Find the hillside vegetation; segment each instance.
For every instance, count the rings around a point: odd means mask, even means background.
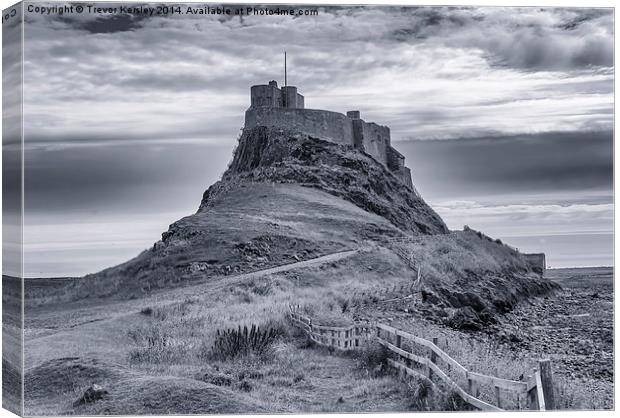
[[[49,281],[26,287],[26,381],[30,382],[26,403],[27,414],[169,413],[451,410],[464,408],[447,390],[440,390],[425,380],[400,382],[385,368],[385,353],[369,345],[355,357],[317,349],[287,320],[288,306],[295,303],[325,323],[344,324],[363,319],[399,324],[424,334],[444,329],[467,340],[467,333],[486,329],[522,300],[554,291],[559,287],[533,273],[519,252],[472,230],[450,232],[424,200],[368,155],[354,149],[294,133],[258,127],[243,133],[231,164],[221,180],[206,190],[197,213],[174,222],[153,246],[128,262],[76,280]],[[104,385],[109,393],[97,403],[74,405],[89,381]],[[236,337],[227,342],[224,337],[247,325],[265,331],[258,344],[244,345]],[[491,373],[483,358],[496,363],[485,342],[475,342],[474,352],[486,353],[475,371]],[[523,361],[506,360],[501,364],[511,375],[525,372]],[[413,296],[408,289],[418,276],[417,269],[421,268],[422,292]],[[392,289],[389,299],[382,296],[382,289]],[[415,259],[415,265],[402,257],[405,253]],[[45,387],[46,380],[59,384]]]

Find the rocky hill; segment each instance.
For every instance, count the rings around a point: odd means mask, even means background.
[[[233,160],[221,179],[205,192],[197,213],[173,223],[152,248],[123,264],[86,277],[77,284],[79,296],[123,294],[145,293],[154,288],[170,287],[196,279],[240,273],[303,260],[343,250],[358,248],[366,240],[381,241],[387,238],[408,235],[446,234],[448,230],[441,218],[411,189],[406,186],[381,164],[368,155],[354,149],[293,132],[257,127],[244,132],[234,153]]]
[[[286,130],[263,127],[258,127],[245,131],[241,137],[232,162],[223,177],[222,182],[214,185],[204,195],[200,211],[207,209],[221,188],[226,188],[227,183],[241,180],[259,182],[293,183],[322,190],[344,199],[369,212],[382,216],[404,232],[411,234],[438,234],[447,233],[448,229],[441,219],[413,190],[406,186],[390,171],[367,154],[352,148]]]
[[[496,313],[508,310],[521,299],[549,291],[553,286],[532,273],[527,263],[519,253],[509,247],[472,232],[452,234],[442,220],[415,191],[404,184],[380,163],[359,150],[279,128],[256,127],[244,130],[229,166],[222,178],[205,192],[197,212],[172,224],[159,241],[134,259],[72,283],[70,289],[64,288],[65,296],[74,299],[96,296],[140,297],[156,290],[275,267],[349,250],[373,247],[395,249],[390,238],[413,238],[415,242],[407,250],[423,261],[427,301],[438,309],[432,311],[444,316],[444,308],[462,310],[467,318],[453,320],[456,326],[485,322]],[[391,264],[408,281],[414,273],[403,261]]]

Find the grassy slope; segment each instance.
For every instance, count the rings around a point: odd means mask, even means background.
[[[21,280],[8,276],[3,276],[2,279],[2,356],[2,401],[3,407],[17,414],[21,413],[21,392],[22,346],[21,299]]]
[[[415,391],[391,377],[373,376],[353,358],[336,356],[324,351],[304,348],[303,341],[289,329],[285,319],[288,303],[298,303],[308,307],[324,321],[347,321],[359,316],[372,317],[385,322],[405,320],[407,324],[415,324],[414,332],[421,333],[421,326],[433,333],[437,325],[425,321],[421,309],[401,318],[403,305],[396,312],[387,310],[381,301],[343,312],[348,296],[355,291],[411,283],[415,273],[390,250],[377,244],[369,244],[367,248],[355,256],[336,262],[293,271],[283,272],[221,287],[202,293],[196,291],[200,285],[174,291],[162,290],[142,299],[111,302],[101,301],[90,309],[102,317],[89,317],[87,322],[75,322],[75,309],[68,305],[38,308],[32,311],[26,355],[28,366],[27,379],[35,379],[37,375],[62,375],[67,384],[56,394],[54,385],[36,389],[42,393],[28,393],[27,411],[34,414],[44,412],[65,413],[72,410],[71,403],[87,385],[87,380],[74,375],[70,363],[53,360],[64,357],[79,357],[79,364],[88,365],[98,361],[101,369],[88,379],[104,385],[111,393],[109,400],[74,411],[82,414],[128,411],[139,413],[168,411],[178,413],[196,412],[210,408],[207,404],[194,403],[183,405],[174,401],[186,395],[193,399],[200,389],[229,400],[233,412],[238,408],[247,411],[328,411],[397,410],[450,407],[443,403],[411,403]],[[288,329],[289,334],[266,355],[233,361],[213,361],[208,355],[218,329],[254,324]],[[157,399],[162,391],[179,394],[167,403],[164,398],[151,409],[141,409],[141,400]],[[212,382],[218,382],[222,391],[213,389]],[[145,308],[151,308],[149,315],[139,313]],[[245,375],[244,371],[255,370],[256,374]]]
[[[520,253],[510,247],[493,240],[483,234],[470,230],[464,230],[441,235],[423,236],[411,243],[394,244],[413,256],[421,268],[424,287],[424,299],[429,302],[428,315],[444,317],[448,323],[474,329],[483,327],[495,322],[497,315],[511,310],[517,303],[530,297],[543,295],[551,291],[559,289],[558,285],[532,272],[528,264]]]
[[[26,413],[67,413],[88,380],[104,383],[110,392],[110,399],[74,412],[89,414],[116,412],[136,413],[220,411],[216,406],[230,401],[229,411],[381,410],[426,409],[429,403],[410,404],[406,387],[371,373],[351,359],[302,348],[303,339],[293,333],[285,319],[288,304],[302,304],[324,321],[346,322],[359,317],[371,317],[389,322],[398,318],[379,300],[353,307],[352,293],[411,283],[416,273],[387,247],[386,237],[403,237],[403,230],[422,237],[411,249],[423,260],[427,302],[408,308],[408,324],[424,323],[433,328],[444,321],[440,312],[461,309],[457,305],[479,294],[486,310],[496,312],[496,295],[512,295],[502,303],[528,296],[528,288],[540,290],[540,280],[530,274],[524,262],[513,250],[470,233],[446,234],[445,225],[424,202],[407,191],[390,193],[399,185],[389,174],[386,181],[379,179],[383,169],[368,157],[346,150],[339,155],[330,143],[296,140],[292,149],[294,160],[270,170],[262,158],[250,172],[233,163],[233,175],[209,189],[198,213],[175,222],[155,246],[128,262],[45,293],[40,289],[25,289],[31,297],[26,305],[26,379],[43,382],[50,376],[62,376],[66,384],[59,388],[33,385],[27,394]],[[282,338],[268,354],[231,362],[216,362],[208,357],[218,329],[254,324],[285,330]],[[353,257],[311,267],[238,281],[233,278],[241,272],[253,271],[349,249],[362,249]],[[87,379],[74,374],[74,363],[57,359],[77,356],[78,369],[91,370]],[[260,370],[262,375],[242,376],[239,367]],[[429,407],[450,408],[448,404],[434,404]],[[484,293],[489,287],[497,292]]]
[[[145,379],[150,381],[141,396],[150,398],[162,388],[152,380],[157,376],[168,376],[168,390],[190,391],[197,370],[207,365],[200,353],[211,346],[215,329],[251,322],[282,322],[288,304],[308,299],[309,304],[323,302],[336,304],[336,296],[352,282],[357,271],[351,267],[341,283],[328,274],[334,265],[305,268],[321,277],[320,282],[305,285],[294,272],[281,273],[282,282],[272,276],[226,287],[227,274],[216,275],[209,271],[196,273],[187,287],[158,289],[153,285],[151,291],[133,290],[139,299],[129,299],[123,295],[66,302],[78,292],[97,294],[112,283],[116,286],[127,286],[125,266],[108,270],[106,282],[95,282],[103,276],[98,275],[63,290],[60,294],[45,298],[45,305],[35,298],[30,300],[26,309],[26,379],[36,379],[37,375],[59,374],[66,377],[68,385],[59,389],[52,386],[34,387],[35,392],[28,392],[26,407],[28,414],[72,412],[71,403],[85,387],[87,381],[72,374],[72,366],[58,358],[77,357],[79,363],[100,362],[102,370],[120,367],[123,371],[110,376],[94,372],[89,380],[105,384],[110,390],[113,402],[89,407],[78,413],[102,413],[113,405],[116,412],[123,408],[136,413],[165,411],[192,412],[180,404],[161,405],[154,409],[141,411],[136,405],[141,401],[124,388],[137,386]],[[386,220],[323,192],[293,185],[250,184],[222,195],[208,211],[183,219],[173,229],[178,232],[157,250],[151,250],[129,264],[147,266],[148,254],[161,257],[166,263],[152,262],[154,267],[141,281],[141,285],[154,284],[163,276],[158,268],[181,256],[184,264],[218,258],[223,263],[238,263],[239,270],[252,270],[344,249],[361,247],[372,237],[402,234]],[[265,253],[241,258],[234,248],[235,243],[246,243],[257,237],[276,233],[302,244],[284,248],[270,245]],[[158,336],[168,332],[175,342],[173,346],[142,346],[151,332]],[[234,406],[237,395],[241,406],[247,394],[235,392],[234,396],[227,390],[219,393]],[[146,363],[131,361],[137,353],[145,350],[157,353]],[[148,316],[140,315],[140,309],[148,306],[168,314]],[[192,229],[206,232],[186,238],[183,234],[188,223]],[[219,236],[231,238],[233,244],[223,245]],[[365,265],[362,254],[351,265]],[[368,277],[375,284],[386,277]],[[261,410],[261,403],[254,409],[243,405],[243,410]],[[196,404],[194,412],[208,407]],[[195,384],[201,388],[206,384],[198,379]],[[356,278],[366,277],[362,270]],[[406,267],[393,267],[395,271]]]
[[[164,235],[164,239],[134,259],[120,265],[72,282],[72,284],[50,292],[27,289],[26,293],[34,299],[68,300],[95,296],[118,295],[122,297],[139,297],[157,288],[169,288],[202,280],[272,267],[358,247],[366,241],[388,236],[403,236],[402,232],[380,216],[369,213],[352,204],[321,191],[292,184],[277,184],[241,182],[215,198],[209,208],[175,222]]]

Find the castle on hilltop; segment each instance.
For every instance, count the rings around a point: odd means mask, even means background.
[[[324,110],[308,109],[304,108],[304,96],[298,93],[295,86],[286,86],[279,88],[276,81],[271,81],[266,85],[255,85],[251,87],[251,103],[245,114],[245,128],[249,129],[257,126],[272,126],[290,129],[315,137],[339,144],[352,146],[368,154],[381,163],[407,186],[416,192],[412,182],[410,169],[405,166],[405,157],[391,146],[390,128],[362,120],[359,111],[349,111],[345,114]]]

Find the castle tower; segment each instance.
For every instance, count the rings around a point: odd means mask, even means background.
[[[281,107],[281,92],[277,85],[277,81],[270,81],[268,85],[255,85],[251,87],[251,107],[255,108],[258,107]]]
[[[286,86],[279,89],[277,82],[272,80],[266,85],[255,85],[251,87],[251,108],[264,107],[302,109],[304,108],[304,96],[297,92],[297,87],[291,86]]]

